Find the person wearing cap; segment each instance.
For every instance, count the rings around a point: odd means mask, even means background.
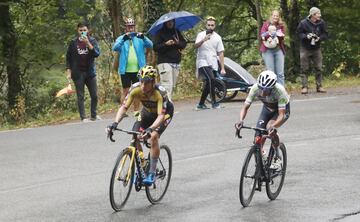
[[[118,37],[115,42],[112,49],[118,53],[119,59],[119,63],[118,72],[121,78],[122,85],[123,89],[123,97],[125,98],[128,93],[130,86],[135,83],[139,81],[137,75],[139,70],[146,65],[145,48],[151,49],[153,45],[152,41],[148,38],[141,32],[136,32],[134,19],[128,17],[125,22],[125,29],[126,33]],[[139,102],[134,102],[134,112],[138,111],[139,107]]]
[[[212,109],[221,108],[219,104],[215,100],[214,82],[215,76],[214,72],[218,72],[218,58],[219,56],[220,68],[220,74],[223,75],[225,74],[224,58],[224,46],[220,35],[214,31],[216,26],[216,19],[210,15],[206,20],[206,30],[199,33],[196,38],[194,47],[197,48],[196,72],[197,78],[201,79],[204,83],[200,100],[195,109],[200,110],[209,108],[205,104],[206,98],[210,92],[212,103]]]
[[[150,154],[150,166],[148,174],[143,182],[145,185],[149,186],[154,182],[155,178],[156,166],[160,155],[159,140],[160,137],[171,121],[174,111],[173,103],[168,99],[166,90],[160,85],[156,84],[156,79],[158,74],[156,69],[151,66],[145,66],[139,70],[138,75],[140,82],[133,84],[124,102],[117,112],[114,122],[106,128],[107,133],[112,133],[117,127],[120,122],[124,117],[128,109],[136,98],[144,105],[133,127],[133,131],[137,131],[142,132],[141,138],[150,140],[151,147]],[[138,146],[141,152],[141,146]]]
[[[321,42],[327,40],[328,34],[325,21],[321,19],[321,13],[320,9],[316,7],[312,7],[309,12],[308,16],[300,22],[297,28],[297,32],[300,39],[300,74],[302,81],[302,87],[301,94],[308,94],[308,76],[310,69],[310,65],[311,59],[315,67],[316,84],[316,88],[317,92],[322,93],[326,93],[326,90],[322,86],[322,63]]]
[[[262,40],[261,42],[260,49],[265,65],[267,69],[273,71],[277,76],[277,80],[280,84],[285,85],[284,67],[285,59],[285,47],[284,43],[285,31],[285,27],[284,23],[281,18],[278,10],[273,10],[269,19],[269,20],[264,22],[261,29],[260,34]]]
[[[66,55],[66,73],[68,81],[73,80],[76,89],[78,110],[80,115],[81,121],[88,122],[89,120],[86,116],[84,102],[85,98],[85,94],[84,89],[86,85],[89,92],[91,100],[90,109],[91,113],[90,120],[93,121],[101,119],[97,114],[97,102],[98,104],[97,86],[95,60],[100,54],[100,50],[97,43],[96,39],[89,35],[89,24],[82,22],[77,25],[77,36],[69,43]]]
[[[182,53],[181,52],[186,46],[187,44],[185,40],[180,31],[176,29],[175,24],[175,20],[171,20],[164,23],[163,26],[154,38],[154,44],[153,48],[157,55],[157,67],[159,71],[160,77],[160,84],[167,90],[170,101],[172,98],[173,90],[176,86],[176,84],[180,69],[180,65]]]

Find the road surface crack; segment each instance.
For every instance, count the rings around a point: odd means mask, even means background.
[[[333,219],[332,221],[338,221],[346,218],[347,217],[353,216],[359,214],[360,214],[360,210],[358,211],[345,214],[342,214],[342,215],[338,217]]]

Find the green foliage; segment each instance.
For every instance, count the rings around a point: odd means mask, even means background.
[[[88,0],[84,1],[72,0],[29,0],[25,1],[14,1],[10,6],[11,16],[18,40],[17,47],[20,56],[17,60],[20,66],[23,92],[17,99],[16,106],[11,111],[6,102],[7,77],[5,60],[0,52],[0,124],[11,121],[22,123],[34,119],[42,118],[44,122],[51,121],[52,116],[71,118],[77,117],[76,95],[55,98],[55,93],[67,84],[64,71],[65,54],[69,41],[75,36],[77,22],[86,21],[90,22],[93,35],[98,41],[101,49],[101,56],[96,60],[99,98],[99,104],[105,106],[114,103],[118,103],[121,87],[118,75],[112,71],[113,56],[111,50],[113,42],[113,36],[111,28],[112,22],[109,15],[108,2],[104,0]],[[215,16],[217,20],[217,32],[222,36],[225,47],[225,56],[229,57],[240,64],[259,63],[261,65],[249,66],[248,71],[255,76],[264,69],[257,39],[258,32],[255,0],[242,1],[238,0],[219,1],[191,0],[174,1],[168,0],[134,0],[130,1],[118,0],[121,4],[122,15],[136,18],[138,31],[145,31],[163,14],[169,11],[185,10],[205,18],[209,15]],[[360,1],[354,0],[346,1],[308,1],[298,0],[293,2],[297,2],[301,11],[300,17],[305,17],[308,13],[308,9],[310,2],[318,4],[322,12],[323,19],[327,22],[330,39],[323,44],[324,72],[325,76],[338,79],[344,78],[351,74],[359,74],[360,48],[358,31],[360,16],[358,12],[360,8]],[[205,28],[204,22],[200,22],[195,28],[183,33],[188,42],[188,46],[183,52],[180,74],[175,92],[177,98],[181,98],[187,95],[200,95],[201,82],[195,78],[195,69],[196,51],[193,46],[197,33]],[[280,7],[280,1],[260,0],[260,6],[263,20],[268,19],[272,10]],[[293,73],[294,81],[297,75],[288,54],[286,57],[287,69],[284,73]],[[286,41],[287,47],[291,47],[290,42],[298,44],[298,39],[291,39],[287,34]],[[298,83],[295,80],[293,84],[296,89]],[[4,45],[0,44],[1,51]]]
[[[16,99],[16,103],[14,107],[14,108],[11,109],[9,113],[11,118],[11,120],[15,121],[17,124],[21,124],[25,122],[26,114],[25,98],[22,96],[17,96]]]

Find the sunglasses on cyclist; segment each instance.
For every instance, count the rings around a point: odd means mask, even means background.
[[[272,88],[269,88],[263,87],[259,85],[260,86],[258,86],[261,91],[265,93],[270,93],[272,90]]]

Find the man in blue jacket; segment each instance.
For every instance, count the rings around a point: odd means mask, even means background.
[[[310,70],[310,61],[312,60],[315,68],[316,82],[316,88],[317,92],[322,93],[326,92],[322,85],[322,55],[320,45],[322,41],[327,40],[328,34],[326,29],[326,25],[325,21],[321,19],[321,11],[316,7],[312,7],[309,12],[309,16],[300,22],[297,28],[297,32],[299,36],[301,42],[300,47],[300,64],[302,84],[301,94],[308,94],[308,74]]]
[[[139,32],[135,32],[135,21],[131,18],[127,18],[125,23],[126,33],[122,35],[117,38],[113,47],[113,51],[119,52],[119,63],[118,72],[120,75],[123,89],[123,93],[124,99],[128,93],[130,86],[135,83],[139,81],[137,75],[139,70],[146,65],[145,48],[151,49],[153,45],[152,41],[149,38],[145,37],[143,33]],[[138,111],[139,107],[139,102],[136,103],[138,104],[134,104],[134,111]]]
[[[78,36],[72,40],[69,44],[68,49],[66,55],[66,63],[67,77],[70,82],[70,78],[73,80],[76,88],[77,98],[77,103],[80,116],[82,121],[89,121],[86,118],[84,104],[84,86],[86,85],[88,89],[91,99],[91,116],[90,120],[96,120],[101,118],[97,114],[97,104],[98,100],[97,93],[97,83],[96,79],[95,58],[100,55],[100,51],[96,39],[90,36],[88,32],[89,25],[84,23],[79,23],[77,27]]]

